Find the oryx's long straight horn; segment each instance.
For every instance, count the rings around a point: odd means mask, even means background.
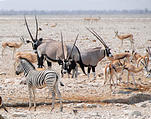
[[[91,29],[93,32],[94,33],[100,38],[104,45],[106,45],[107,48],[107,45],[106,44],[100,35],[95,31],[91,28]]]
[[[73,51],[73,47],[74,48],[79,35],[78,33],[75,40],[75,41],[71,50],[70,54],[67,59],[69,59],[69,58],[71,55]]]
[[[63,38],[62,31],[61,33],[61,38],[62,46],[63,58],[65,59],[64,49]]]
[[[36,35],[35,40],[37,40],[38,34],[38,24],[37,17],[35,15],[36,27]]]
[[[86,27],[86,29],[92,33],[104,46],[105,48],[109,48],[108,47],[100,36],[93,30],[93,31]]]
[[[28,24],[25,16],[24,15],[25,23],[26,27],[30,36],[33,41],[34,41],[33,37],[28,26]]]

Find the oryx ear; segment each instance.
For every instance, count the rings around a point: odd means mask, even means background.
[[[40,38],[39,41],[43,41],[43,38]]]
[[[130,51],[129,50],[125,50],[125,53],[129,53]]]
[[[146,51],[147,52],[149,52],[147,48]]]
[[[63,65],[63,62],[59,56],[58,58],[58,63],[59,65]]]
[[[28,40],[26,40],[26,43],[32,43],[32,41]]]

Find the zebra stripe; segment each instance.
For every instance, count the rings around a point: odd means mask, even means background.
[[[17,74],[19,75],[20,73],[24,72],[25,78],[26,76],[26,81],[28,86],[29,94],[29,111],[31,107],[31,98],[32,96],[31,91],[33,92],[34,100],[33,98],[34,103],[34,107],[36,111],[35,95],[35,90],[36,88],[41,89],[47,86],[49,89],[48,95],[49,95],[51,91],[52,95],[52,108],[51,110],[55,109],[54,108],[55,95],[57,95],[54,93],[57,93],[58,98],[59,96],[60,104],[60,110],[62,111],[63,108],[62,103],[61,94],[58,88],[59,77],[57,73],[55,71],[51,71],[47,69],[48,70],[39,71],[35,70],[35,67],[26,59],[22,58],[21,60],[20,58],[20,64],[17,66],[16,73]]]

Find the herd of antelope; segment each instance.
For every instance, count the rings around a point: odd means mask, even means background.
[[[44,79],[45,78],[36,76],[39,72],[41,73],[42,71],[37,71],[36,73],[34,66],[30,66],[35,73],[28,75],[29,72],[26,71],[30,69],[28,69],[24,62],[26,62],[29,66],[31,62],[32,63],[37,63],[39,69],[44,67],[44,61],[46,61],[48,66],[47,70],[43,70],[45,71],[49,71],[48,70],[52,71],[52,67],[51,67],[53,62],[57,62],[61,67],[61,74],[62,78],[67,72],[69,78],[72,70],[72,77],[78,78],[78,67],[80,67],[84,74],[88,76],[89,79],[91,69],[92,69],[93,75],[93,81],[94,79],[95,81],[96,77],[95,69],[98,64],[103,58],[107,57],[110,62],[105,66],[104,75],[105,77],[104,82],[104,86],[108,80],[110,84],[110,88],[112,91],[112,86],[114,86],[116,80],[116,84],[121,83],[123,73],[127,71],[127,83],[128,85],[129,81],[131,75],[135,86],[137,86],[135,81],[134,74],[142,71],[146,75],[147,79],[151,77],[151,71],[149,68],[149,63],[151,55],[150,47],[146,47],[146,54],[144,55],[140,54],[135,51],[133,35],[132,34],[120,35],[119,35],[117,30],[115,33],[115,37],[117,37],[120,41],[121,39],[121,48],[123,45],[123,41],[127,39],[129,40],[131,44],[131,48],[132,52],[125,52],[112,55],[111,50],[102,38],[94,29],[85,27],[87,30],[100,41],[101,44],[103,44],[104,48],[101,47],[89,48],[83,51],[80,51],[78,47],[76,46],[76,42],[78,39],[79,33],[75,38],[75,40],[73,44],[67,45],[64,41],[62,31],[60,34],[61,41],[58,41],[51,39],[38,38],[38,34],[39,28],[37,18],[35,15],[36,28],[36,32],[35,37],[33,35],[30,30],[26,17],[24,17],[26,27],[28,32],[31,39],[32,40],[25,40],[22,36],[21,39],[22,43],[10,42],[3,42],[2,45],[2,58],[4,55],[4,50],[8,47],[13,50],[13,57],[15,60],[14,67],[16,71],[16,75],[17,74],[19,69],[16,65],[17,62],[20,62],[20,66],[23,70],[18,72],[24,72],[24,74],[27,79],[27,84],[34,84],[35,83],[35,87],[40,88],[38,87],[42,88],[45,87],[45,83],[49,88],[47,81],[46,83]],[[27,44],[25,43],[31,43],[34,53],[20,52],[16,53],[16,49],[20,48],[23,44]],[[54,79],[50,80],[51,81],[49,82],[54,81],[58,82],[58,75],[53,73]],[[37,77],[40,79],[36,79],[32,82],[31,80],[29,83],[30,77]],[[44,82],[37,82],[40,84],[36,84],[36,80],[44,80]],[[85,70],[85,66],[86,67],[88,68],[88,72],[86,74]],[[50,87],[56,86],[54,87],[58,88],[57,87],[56,83],[55,85],[51,84]],[[51,76],[53,72],[49,72]],[[116,79],[112,79],[115,75]],[[31,94],[30,96],[30,101],[31,99]],[[33,105],[36,107],[36,104]],[[39,85],[39,87],[37,86],[36,85]],[[54,95],[53,92],[52,95]],[[23,60],[26,59],[25,61]],[[35,94],[34,97],[35,99]],[[54,102],[53,105],[54,107]]]

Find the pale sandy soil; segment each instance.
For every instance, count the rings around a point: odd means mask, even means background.
[[[151,111],[151,88],[151,79],[146,79],[142,72],[135,75],[136,82],[139,83],[137,91],[133,85],[126,86],[128,85],[122,84],[113,89],[113,92],[110,91],[109,85],[103,86],[104,78],[104,69],[105,65],[109,62],[107,58],[104,58],[98,65],[96,69],[97,77],[96,81],[92,81],[92,77],[89,79],[82,74],[81,70],[79,70],[80,75],[79,75],[78,79],[69,79],[66,77],[61,79],[65,86],[64,87],[58,86],[62,94],[64,111],[62,112],[59,111],[59,103],[55,104],[55,109],[50,113],[51,105],[51,99],[46,99],[48,90],[46,89],[36,90],[36,100],[38,105],[35,112],[33,108],[29,112],[27,107],[7,107],[9,113],[7,113],[2,109],[0,109],[0,114],[4,116],[7,119],[81,119],[79,118],[86,119],[131,119],[135,118],[144,119],[151,119],[150,113]],[[134,35],[135,43],[135,47],[136,51],[144,55],[146,47],[151,46],[151,15],[127,15],[129,16],[120,15],[118,16],[99,16],[102,18],[98,21],[84,21],[84,18],[90,16],[38,16],[39,26],[43,29],[39,33],[39,37],[48,38],[52,38],[56,40],[60,40],[60,31],[64,32],[63,33],[64,39],[67,44],[73,43],[75,38],[78,33],[80,34],[77,44],[80,50],[84,50],[88,48],[93,47],[101,46],[103,47],[99,41],[87,31],[85,27],[90,27],[95,29],[102,37],[112,50],[113,54],[127,50],[131,50],[130,48],[130,44],[128,41],[124,41],[124,44],[121,50],[119,52],[120,41],[113,37],[115,36],[114,31],[118,30],[120,34],[121,33],[131,33]],[[6,75],[0,75],[0,94],[2,97],[6,106],[13,105],[17,103],[28,105],[28,93],[26,85],[20,85],[21,76],[15,76],[13,68],[14,59],[13,61],[12,56],[12,52],[10,49],[6,49],[3,59],[0,54],[0,73],[6,73]],[[24,22],[23,16],[0,16],[0,42],[7,41],[16,41],[20,42],[19,37],[24,35],[25,39],[29,39],[29,37]],[[32,33],[35,34],[35,25],[34,16],[27,16]],[[32,48],[30,44],[23,46],[16,51],[21,51],[32,52]],[[53,68],[58,72],[61,70],[57,63],[53,64]],[[126,80],[125,73],[123,77],[123,82],[127,81]],[[51,27],[54,23],[58,23],[56,27]],[[139,77],[142,80],[138,80]],[[46,103],[44,105],[41,103]],[[1,52],[1,46],[0,49]]]

